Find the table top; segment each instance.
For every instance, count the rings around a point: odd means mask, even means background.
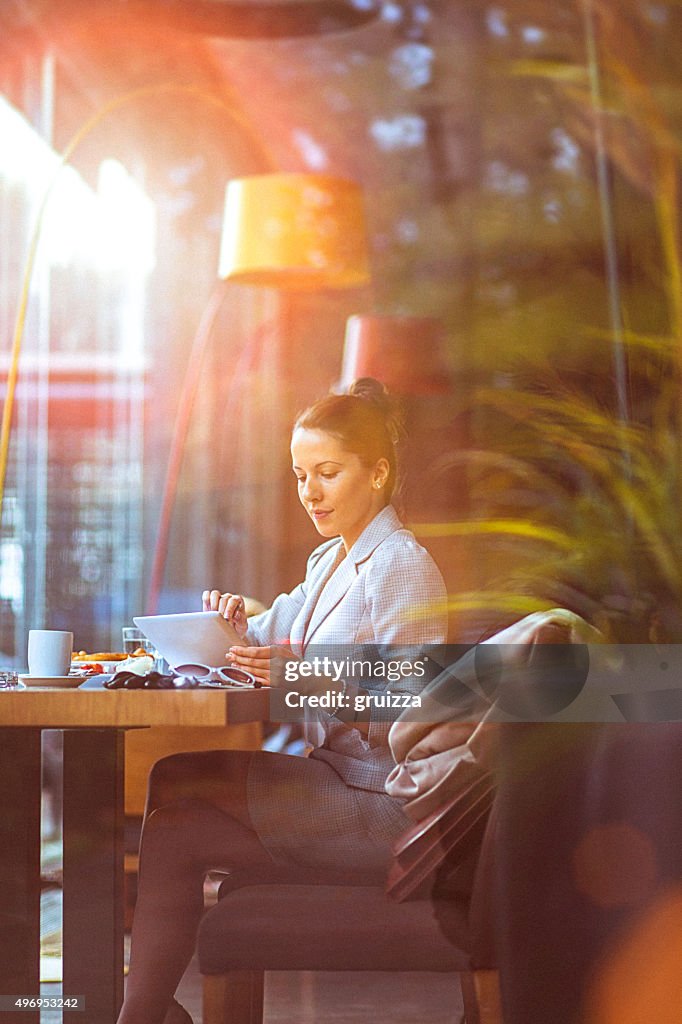
[[[129,728],[162,725],[213,726],[267,720],[269,716],[269,690],[239,688],[222,690],[204,689],[178,691],[55,689],[30,689],[0,692],[0,727],[69,728]]]

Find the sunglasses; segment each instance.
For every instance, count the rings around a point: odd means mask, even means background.
[[[229,666],[217,668],[192,663],[178,666],[173,671],[173,675],[166,675],[153,671],[143,676],[129,671],[118,672],[110,679],[104,682],[104,687],[110,689],[157,689],[168,690],[189,689],[206,686],[216,688],[224,688],[229,686],[258,688],[262,685],[251,673]]]
[[[212,667],[197,663],[188,663],[175,666],[173,671],[179,676],[189,679],[195,680],[198,684],[215,687],[230,686],[260,687],[260,682],[249,672],[233,666]]]

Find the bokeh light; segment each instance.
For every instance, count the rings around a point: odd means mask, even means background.
[[[573,875],[576,889],[599,907],[608,908],[624,907],[639,903],[652,891],[657,877],[657,858],[652,842],[644,833],[628,823],[610,823],[590,830],[577,847],[573,857]]]

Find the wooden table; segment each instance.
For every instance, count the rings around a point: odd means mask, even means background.
[[[0,693],[0,996],[39,995],[41,729],[64,729],[63,876],[63,994],[85,997],[85,1011],[66,1011],[63,1019],[86,1024],[115,1024],[123,993],[123,925],[124,729],[159,725],[218,726],[268,719],[269,701],[267,690],[124,691],[32,689]],[[0,1012],[1,1024],[38,1024],[38,1011]]]

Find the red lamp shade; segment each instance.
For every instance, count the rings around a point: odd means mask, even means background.
[[[450,390],[452,376],[448,361],[445,331],[441,321],[431,317],[384,315],[352,315],[347,322],[340,386],[346,388],[356,379],[367,376],[379,379],[394,393],[425,395],[446,393]]]

